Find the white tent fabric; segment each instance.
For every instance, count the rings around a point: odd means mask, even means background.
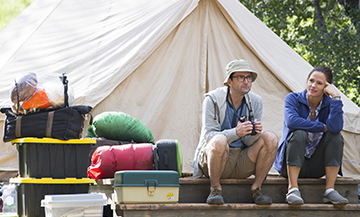
[[[93,106],[93,117],[105,111],[121,111],[137,118],[151,130],[156,141],[162,139],[179,139],[184,161],[184,173],[192,173],[192,159],[199,139],[201,124],[201,106],[205,93],[222,85],[225,75],[224,67],[229,61],[240,58],[249,60],[251,67],[259,73],[258,79],[254,82],[252,91],[262,96],[264,105],[263,122],[264,129],[274,131],[280,139],[283,119],[283,102],[285,95],[293,91],[302,91],[305,87],[306,78],[312,67],[243,6],[236,0],[126,0],[122,1],[100,0],[37,0],[0,32],[0,76],[0,105],[10,105],[9,91],[14,78],[26,72],[35,72],[46,79],[66,73],[75,94],[75,104]],[[344,105],[344,117],[345,123],[343,133],[345,145],[343,170],[345,176],[360,178],[360,148],[360,109],[342,94]],[[9,143],[0,143],[0,170],[5,171],[17,170],[17,163],[16,149]]]

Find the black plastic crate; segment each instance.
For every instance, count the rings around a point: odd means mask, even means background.
[[[18,152],[19,176],[23,178],[44,178],[48,177],[55,178],[87,178],[87,168],[90,164],[89,152],[90,146],[96,144],[96,140],[87,138],[83,139],[60,140],[49,138],[44,138],[40,139],[36,138],[22,138],[13,140],[12,143],[16,144]]]
[[[15,183],[17,192],[17,213],[19,217],[45,217],[45,211],[44,207],[41,207],[41,200],[44,199],[45,195],[64,194],[71,194],[88,193],[89,189],[89,185],[94,183],[93,179],[86,178],[80,179],[73,178],[59,179],[44,178],[40,179],[26,178],[13,178],[15,179],[10,179],[10,183]]]

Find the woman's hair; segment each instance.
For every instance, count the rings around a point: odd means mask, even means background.
[[[332,69],[328,66],[319,66],[315,67],[310,73],[309,72],[308,79],[314,71],[318,71],[324,73],[325,76],[328,83],[332,84],[333,78]]]

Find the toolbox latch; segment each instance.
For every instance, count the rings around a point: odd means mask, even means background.
[[[148,194],[149,196],[153,196],[155,192],[155,187],[148,187]]]
[[[157,183],[157,180],[145,180],[147,187],[147,191],[149,196],[153,196],[155,192]]]

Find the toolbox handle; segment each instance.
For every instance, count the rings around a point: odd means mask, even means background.
[[[146,179],[145,182],[146,186],[149,187],[151,183],[152,184],[154,184],[152,186],[156,188],[156,187],[158,184],[157,180],[155,179]]]
[[[156,188],[156,187],[158,184],[156,179],[147,179],[149,180],[145,180],[145,183],[147,187],[148,194],[149,196],[153,196],[155,192]]]

